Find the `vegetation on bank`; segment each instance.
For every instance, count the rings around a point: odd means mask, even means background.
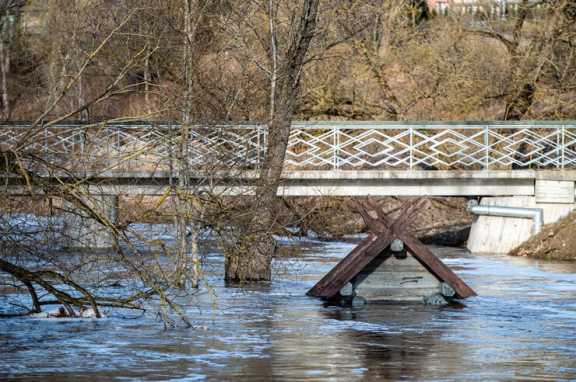
[[[2,21],[2,66],[0,115],[4,120],[35,120],[57,99],[57,104],[44,116],[46,120],[64,115],[77,120],[95,121],[112,119],[183,120],[183,111],[191,121],[267,121],[270,116],[271,84],[282,78],[280,64],[292,38],[303,1],[265,0],[236,2],[227,0],[127,0],[118,1],[4,0],[13,7],[0,10]],[[316,29],[302,74],[301,91],[295,98],[295,117],[302,119],[378,120],[465,120],[576,119],[575,93],[576,71],[574,59],[575,6],[573,1],[521,1],[519,12],[504,19],[479,14],[475,17],[458,15],[436,16],[418,9],[426,2],[415,0],[322,0],[319,5]],[[543,10],[534,14],[535,3],[543,3]],[[191,14],[190,25],[186,30],[186,9]],[[187,43],[193,55],[186,55]]]
[[[509,253],[513,256],[521,256],[551,260],[567,260],[576,261],[576,212],[573,212],[556,223],[545,225],[540,233],[536,235]]]

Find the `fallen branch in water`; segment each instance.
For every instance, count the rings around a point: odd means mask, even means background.
[[[0,259],[0,271],[7,273],[23,284],[27,289],[32,301],[32,306],[27,312],[17,313],[1,313],[0,317],[10,317],[25,316],[40,313],[42,312],[42,306],[49,305],[61,305],[66,310],[69,317],[74,317],[76,314],[72,307],[78,308],[80,312],[91,308],[95,318],[102,318],[100,307],[105,307],[120,308],[138,310],[145,310],[134,302],[152,297],[155,293],[155,290],[140,291],[124,299],[118,298],[102,297],[95,295],[77,283],[69,277],[52,270],[44,270],[32,271],[2,259]],[[41,300],[38,295],[35,287],[41,287],[52,296],[56,299],[54,300]],[[64,291],[60,285],[70,288],[80,293],[82,297],[76,297],[69,293]]]

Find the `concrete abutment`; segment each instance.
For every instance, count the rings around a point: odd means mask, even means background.
[[[477,216],[472,226],[467,244],[467,248],[474,253],[507,253],[532,237],[534,220],[523,218],[492,216]],[[543,224],[555,223],[567,215],[576,208],[574,197],[574,181],[558,181],[536,180],[535,196],[517,196],[485,197],[481,199],[480,206],[495,206],[529,208],[538,208],[543,210]]]

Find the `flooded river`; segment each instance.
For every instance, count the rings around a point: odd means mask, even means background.
[[[576,380],[576,264],[547,262],[500,256],[474,256],[460,249],[436,248],[436,253],[478,292],[479,296],[466,300],[463,307],[428,307],[420,305],[369,306],[360,310],[324,306],[321,301],[305,296],[305,292],[354,246],[349,243],[303,241],[297,245],[307,247],[302,257],[275,261],[275,281],[269,285],[242,289],[225,287],[216,273],[207,278],[215,293],[215,300],[206,292],[190,303],[189,314],[198,327],[194,329],[163,330],[163,326],[149,317],[126,319],[114,316],[102,320],[6,319],[0,321],[0,380],[35,381],[202,381],[284,381],[515,381]],[[217,274],[222,266],[222,259],[213,253],[206,260]]]

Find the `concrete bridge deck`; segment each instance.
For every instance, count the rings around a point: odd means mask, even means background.
[[[574,201],[574,182],[576,182],[576,170],[537,170],[471,171],[407,171],[365,170],[363,171],[290,171],[285,173],[279,194],[286,196],[536,196],[538,200],[555,200],[559,202],[570,203]],[[68,183],[87,187],[89,193],[116,195],[164,195],[172,185],[178,185],[178,177],[167,171],[152,172],[142,171],[109,172],[60,173],[43,176],[41,181],[55,184]],[[255,170],[240,172],[217,172],[213,173],[193,172],[188,175],[189,192],[209,191],[221,195],[232,195],[253,194],[258,174]],[[21,179],[14,175],[4,175],[4,185],[11,194],[27,194],[31,191],[30,187],[23,185]]]

